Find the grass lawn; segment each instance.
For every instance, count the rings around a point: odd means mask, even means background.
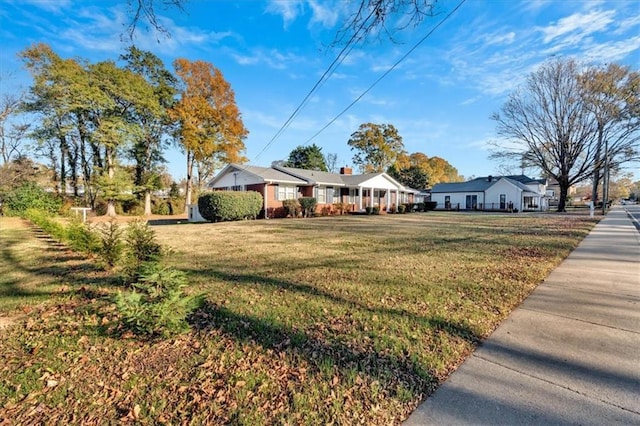
[[[117,290],[114,279],[95,265],[29,229],[18,219],[0,218],[0,318],[13,325],[0,330],[0,423],[91,423],[140,422],[148,424],[399,424],[577,245],[597,221],[584,215],[508,215],[431,213],[403,215],[349,216],[293,220],[248,221],[235,223],[166,225],[154,227],[161,243],[174,251],[167,263],[190,274],[190,291],[207,295],[207,304],[190,318],[193,331],[168,341],[146,341],[113,333],[116,315],[107,297]]]

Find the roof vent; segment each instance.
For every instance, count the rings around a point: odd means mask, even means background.
[[[494,176],[490,175],[488,177],[488,182],[492,182],[493,181],[493,177]]]

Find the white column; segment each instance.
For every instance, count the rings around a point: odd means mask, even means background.
[[[389,189],[387,190],[386,203],[386,210],[389,211],[391,202],[391,190]]]
[[[268,219],[268,185],[266,182],[264,185],[264,191],[263,198],[265,214],[265,219]]]
[[[372,207],[373,207],[374,203],[373,204],[374,191],[374,187],[370,188],[369,206]]]
[[[362,210],[363,208],[363,199],[362,201],[363,193],[363,189],[360,187],[358,187],[358,192],[359,206],[359,210]]]

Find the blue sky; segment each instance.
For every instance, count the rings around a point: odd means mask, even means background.
[[[250,164],[268,166],[274,160],[285,159],[296,146],[315,142],[325,153],[337,153],[340,165],[352,165],[352,154],[346,142],[362,122],[387,123],[397,126],[407,151],[445,158],[465,177],[498,174],[498,164],[489,160],[488,143],[497,138],[490,114],[497,112],[507,97],[538,65],[553,56],[573,56],[580,60],[599,64],[615,62],[639,68],[640,62],[640,1],[620,1],[469,0],[360,100],[319,135],[310,139],[366,90],[459,4],[459,0],[438,2],[437,15],[398,34],[395,42],[373,39],[356,47],[279,137],[267,145],[338,54],[339,48],[329,47],[354,3],[340,0],[306,0],[240,1],[188,0],[182,13],[177,8],[157,9],[161,24],[172,34],[168,39],[142,26],[136,31],[135,44],[160,56],[170,70],[176,57],[207,61],[219,68],[232,86],[249,135],[245,142]],[[126,0],[0,0],[0,95],[27,87],[31,81],[15,54],[35,42],[47,42],[61,57],[79,57],[94,61],[117,58],[126,46],[121,37],[130,19]],[[169,171],[178,179],[186,175],[185,157],[175,148],[167,153]]]

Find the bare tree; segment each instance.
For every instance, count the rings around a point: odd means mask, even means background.
[[[505,139],[504,143],[495,146],[492,158],[509,158],[518,163],[523,161],[529,164],[535,164],[546,176],[556,180],[560,188],[559,212],[564,211],[569,187],[590,177],[593,171],[597,146],[597,120],[585,105],[584,86],[579,83],[579,72],[577,63],[572,60],[554,59],[541,66],[539,70],[531,74],[522,88],[512,94],[499,112],[491,116],[497,123],[497,132]]]
[[[419,25],[425,18],[434,16],[437,0],[360,0],[352,15],[347,19],[337,34],[333,44],[337,45],[362,42],[371,36],[376,36],[380,38],[388,38],[394,42],[396,33],[409,27]]]
[[[0,101],[0,157],[2,160],[2,164],[7,164],[12,160],[22,155],[23,144],[29,125],[14,121],[20,112],[22,97],[6,93]]]
[[[589,69],[580,76],[580,83],[584,86],[586,106],[595,117],[597,124],[597,141],[594,168],[592,180],[592,200],[597,201],[599,182],[605,178],[605,165],[610,169],[618,169],[622,163],[637,160],[639,155],[638,147],[640,139],[640,73],[616,64],[610,64],[605,67],[594,67]]]
[[[351,44],[361,42],[373,35],[382,38],[387,37],[393,41],[396,33],[409,27],[419,25],[425,18],[434,16],[437,0],[362,0],[350,4],[355,5],[352,13],[346,20],[336,35],[333,45]],[[182,11],[188,0],[127,0],[130,11],[131,20],[126,32],[127,36],[132,40],[138,25],[142,22],[146,22],[149,26],[169,38],[171,33],[161,24],[156,13],[157,6],[161,6],[166,9],[174,7]]]
[[[337,153],[327,153],[325,157],[325,163],[329,172],[333,173],[337,173],[338,171],[338,157]]]
[[[131,15],[131,21],[127,28],[126,33],[129,39],[133,40],[134,35],[137,28],[141,21],[146,22],[149,26],[165,36],[166,37],[170,37],[170,33],[161,23],[156,14],[156,6],[160,5],[165,9],[173,7],[183,11],[184,7],[188,0],[127,0]]]

